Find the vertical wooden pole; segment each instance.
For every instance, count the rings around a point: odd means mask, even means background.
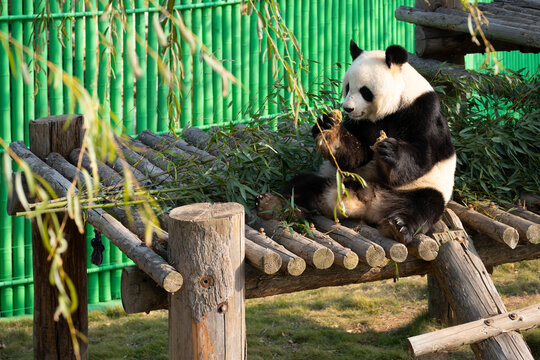
[[[220,359],[241,360],[246,358],[245,314],[244,309],[244,210],[241,205],[234,203],[211,204],[207,203],[200,203],[176,208],[170,212],[169,228],[169,262],[184,276],[184,286],[176,293],[169,296],[169,359]]]
[[[449,303],[444,294],[440,286],[436,277],[431,274],[427,274],[428,290],[428,312],[429,316],[433,318],[440,323],[446,326],[456,325],[455,317]]]
[[[44,247],[36,224],[32,223],[33,272],[34,280],[34,359],[75,359],[68,325],[64,318],[54,321],[53,316],[57,306],[58,291],[49,283],[50,262],[48,258],[48,253]],[[61,115],[47,118],[42,118],[29,123],[30,150],[43,160],[50,152],[57,152],[67,157],[71,150],[81,146],[81,134],[83,119],[81,115]],[[87,290],[86,273],[86,235],[79,233],[74,221],[68,220],[64,230],[64,236],[69,244],[69,247],[62,257],[64,269],[73,282],[76,289],[79,302],[78,310],[71,315],[75,328],[86,337],[88,332]],[[87,359],[87,344],[79,340],[81,359]],[[64,131],[63,127],[71,116],[70,126]]]

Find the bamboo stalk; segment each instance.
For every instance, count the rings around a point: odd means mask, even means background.
[[[58,115],[64,113],[63,96],[63,89],[61,81],[62,61],[62,56],[63,50],[59,39],[60,33],[60,29],[61,19],[51,19],[49,22],[49,61],[57,67],[56,71],[51,71],[51,79],[49,87],[49,101],[51,115]],[[55,1],[49,3],[50,8],[52,15],[60,12],[59,4]]]
[[[158,90],[157,113],[157,132],[166,131],[169,127],[169,113],[168,104],[169,86],[165,79],[165,68],[158,71]],[[169,63],[169,51],[160,44],[159,43],[158,52],[158,56],[163,57],[163,64],[165,65]],[[164,32],[168,37],[171,30],[169,22],[167,22],[164,29],[163,28]],[[189,52],[183,55],[186,57],[190,57]]]
[[[85,88],[93,98],[96,94],[96,68],[97,55],[96,51],[97,47],[97,15],[87,16],[85,27],[86,34],[85,53]],[[91,0],[85,2],[87,8],[84,10],[97,11],[96,0]]]
[[[203,62],[203,96],[204,100],[203,107],[203,123],[208,126],[213,124],[212,117],[213,117],[214,99],[213,95],[214,93],[214,89],[213,72],[210,66]],[[213,43],[212,28],[213,25],[212,16],[213,9],[206,7],[202,9],[202,41],[210,51],[216,51]]]
[[[85,76],[84,71],[84,58],[85,42],[84,35],[85,17],[77,17],[75,20],[75,28],[74,51],[74,75],[80,83],[84,83]],[[75,12],[82,12],[84,8],[84,0],[75,0],[74,8]],[[82,107],[80,102],[76,100],[75,104],[75,113],[82,113]]]
[[[232,5],[223,7],[221,17],[221,21],[218,28],[213,29],[218,37],[221,44],[222,51],[217,53],[219,59],[223,59],[223,67],[233,75],[233,44],[232,40],[233,36],[239,37],[240,35],[235,28],[240,24],[234,24],[234,29],[232,22]],[[228,92],[226,96],[222,96],[221,91],[219,93],[219,105],[222,110],[221,117],[221,122],[228,123],[233,122],[232,111],[232,96],[234,89],[232,88],[229,80],[227,80],[228,86]],[[216,9],[215,15],[217,19],[219,15],[218,9]],[[221,80],[220,75],[217,81]],[[235,55],[238,56],[239,52]],[[222,88],[220,85],[219,90]]]
[[[107,29],[109,26],[106,17],[101,16],[98,21],[98,29],[99,53],[100,55],[98,59],[99,63],[98,76],[98,98],[100,106],[98,113],[102,122],[109,124],[110,122],[110,100],[109,77],[109,69],[111,68],[110,61],[110,52],[109,47],[106,43],[110,42],[110,28],[108,32]],[[103,11],[106,4],[102,1],[98,1],[98,11]],[[101,278],[105,275],[100,274]]]
[[[122,115],[124,131],[129,135],[134,135],[134,78],[133,67],[130,61],[125,61],[124,60],[123,67],[123,117]],[[126,25],[123,43],[123,57],[127,60],[130,56],[134,56],[135,47],[134,49],[133,14],[126,14]],[[126,11],[127,11],[133,8],[133,0],[124,0],[125,2]]]
[[[143,130],[148,128],[147,85],[147,70],[146,63],[147,65],[146,50],[146,24],[145,13],[140,13],[135,15],[135,46],[138,62],[142,72],[136,80],[136,132],[138,133]],[[145,4],[145,0],[135,0],[135,8],[144,8]]]
[[[259,52],[259,42],[257,26],[257,16],[249,16],[250,22],[250,59],[249,64],[250,73],[249,84],[245,84],[249,86],[250,95],[249,93],[250,100],[255,108],[258,108],[260,104],[259,100],[261,95],[259,90],[260,78],[260,70],[261,66]],[[259,3],[255,3],[256,5]]]
[[[23,54],[19,46],[13,45],[11,47],[15,71],[11,72],[11,97],[12,101],[11,108],[12,141],[24,141],[24,88],[22,74],[22,66]],[[5,233],[12,238],[12,274],[15,279],[20,279],[24,277],[25,270],[24,267],[24,218],[12,218],[12,233]],[[25,285],[17,285],[13,287],[13,314],[15,316],[24,314],[25,300]],[[19,21],[15,21],[11,23],[11,35],[13,40],[20,44],[23,44],[23,24]],[[11,4],[11,15],[22,15],[22,2],[16,2]]]
[[[124,59],[122,55],[123,35],[123,27],[121,26],[121,22],[119,18],[115,18],[113,21],[117,31],[112,35],[113,50],[111,66],[110,95],[111,120],[113,121],[113,127],[118,135],[122,131],[123,120],[122,103],[123,72],[122,71]],[[113,7],[118,7],[120,0],[113,0]],[[121,271],[117,273],[121,275]]]
[[[211,49],[217,59],[223,59],[224,52],[222,34],[223,36],[223,26],[222,22],[224,16],[222,7],[213,7],[211,14],[213,20],[211,25],[212,45]],[[224,110],[221,76],[216,72],[212,70],[212,88],[213,114],[210,123],[214,124],[223,122],[223,114]],[[230,38],[230,23],[225,31]],[[228,64],[223,64],[227,69]],[[230,10],[230,5],[226,7]],[[230,59],[229,55],[228,59]]]
[[[251,39],[252,35],[251,30],[251,25],[252,17],[245,15],[240,15],[241,27],[241,65],[241,78],[243,89],[240,90],[242,95],[240,105],[245,106],[250,102],[250,98],[253,96],[250,92],[251,84],[251,53]]]
[[[240,83],[243,83],[242,72],[242,45],[243,41],[242,36],[242,24],[239,4],[232,5],[230,13],[231,19],[232,36],[226,38],[232,40],[230,57],[234,60],[231,65],[232,74],[237,78]],[[231,95],[228,99],[226,105],[227,109],[229,109],[229,101],[232,101],[232,107],[226,113],[226,117],[232,120],[236,120],[236,118],[239,114],[242,106],[242,87],[238,84],[231,87]],[[225,24],[223,28],[227,28]]]
[[[36,73],[36,85],[37,87],[35,97],[35,114],[36,118],[45,117],[49,115],[48,90],[48,74],[47,63],[48,55],[47,32],[43,30],[39,31],[36,30],[34,52],[40,55],[40,58],[35,57],[33,61],[36,61],[39,67]],[[42,1],[37,4],[36,12],[40,13],[44,11],[45,2]],[[2,94],[2,97],[6,95],[5,99],[9,99],[9,91],[5,94]],[[8,26],[7,22],[1,22],[7,26]],[[7,12],[7,1],[5,7]],[[3,33],[10,33],[7,30]]]
[[[193,110],[192,106],[193,100],[193,86],[192,82],[195,73],[191,71],[193,59],[191,55],[191,51],[196,49],[191,49],[188,43],[182,40],[182,48],[183,54],[182,61],[184,69],[183,78],[182,104],[181,124],[182,128],[193,123]],[[189,30],[192,25],[192,16],[193,10],[188,9],[181,12],[186,26]],[[192,0],[184,0],[183,4],[191,4]]]
[[[9,62],[7,54],[3,54],[0,58],[0,79],[5,79],[3,86],[0,86],[0,137],[9,143],[11,140],[11,117],[10,94],[10,86],[9,82],[10,76]],[[0,254],[0,272],[2,278],[9,279],[13,278],[12,257],[12,253],[13,241],[11,236],[12,232],[12,221],[5,211],[0,211],[0,247],[4,249]],[[0,303],[2,303],[2,308],[0,311],[0,316],[13,316],[13,287],[2,287],[0,290]],[[4,210],[7,203],[7,186],[0,186],[0,205]],[[0,16],[4,16],[8,15],[8,0],[1,0]],[[0,33],[9,34],[9,23],[4,21],[0,23]],[[5,165],[2,163],[0,167],[3,171]]]
[[[204,87],[203,74],[203,68],[202,64],[199,60],[199,56],[201,49],[200,43],[197,43],[197,46],[192,56],[193,80],[192,90],[193,98],[193,117],[192,122],[194,126],[200,126],[204,125],[203,115],[204,117],[204,107],[203,105],[204,97],[203,88],[206,92],[211,90]],[[198,8],[192,10],[192,31],[197,37],[201,38],[202,32],[202,9]]]
[[[72,77],[73,75],[73,24],[71,18],[65,18],[65,26],[64,28],[65,36],[63,36],[63,40],[65,49],[63,52],[63,65],[62,67],[66,76]],[[63,112],[64,114],[73,113],[74,109],[74,99],[72,91],[64,84],[63,87],[63,97],[64,107]],[[63,4],[63,12],[71,12],[72,8],[72,0],[66,0]]]
[[[158,80],[157,72],[158,40],[156,32],[154,28],[154,22],[159,19],[159,13],[148,13],[148,25],[147,27],[148,45],[147,65],[146,69],[147,77],[147,110],[148,114],[147,123],[147,128],[153,131],[157,131],[157,78]]]
[[[316,93],[318,89],[317,82],[319,68],[317,63],[318,59],[320,37],[319,36],[319,20],[318,13],[320,9],[318,5],[320,0],[309,0],[309,43],[309,49],[308,53],[309,59],[309,91]]]

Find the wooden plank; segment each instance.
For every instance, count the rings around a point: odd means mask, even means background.
[[[173,209],[170,213],[170,218],[168,228],[171,234],[169,246],[169,258],[172,265],[184,274],[186,281],[185,286],[175,294],[170,295],[169,320],[169,359],[245,359],[246,349],[244,294],[244,207],[237,203],[214,204],[204,203],[189,205]]]

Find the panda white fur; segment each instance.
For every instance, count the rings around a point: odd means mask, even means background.
[[[408,52],[396,44],[383,51],[363,51],[351,40],[350,49],[353,60],[343,79],[342,87],[344,118],[342,122],[329,115],[323,116],[313,128],[312,132],[318,147],[327,160],[318,173],[298,175],[289,184],[286,191],[293,193],[297,204],[312,209],[316,209],[328,217],[333,216],[336,205],[337,190],[335,177],[336,169],[331,165],[335,157],[341,170],[361,174],[368,183],[368,187],[362,187],[359,182],[349,177],[343,182],[350,197],[344,195],[340,206],[347,216],[377,225],[386,236],[393,236],[406,243],[411,242],[415,233],[426,233],[440,217],[451,196],[453,187],[456,158],[447,122],[440,110],[440,103],[432,87],[408,62]],[[389,138],[376,143],[382,129]],[[338,216],[343,212],[337,211]]]

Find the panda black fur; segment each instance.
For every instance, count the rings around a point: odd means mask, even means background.
[[[411,241],[415,233],[426,233],[440,217],[451,196],[453,187],[456,158],[447,121],[441,113],[439,100],[432,87],[408,62],[408,53],[402,47],[394,45],[383,51],[363,51],[351,40],[350,49],[353,61],[344,77],[342,87],[344,119],[340,122],[331,115],[323,116],[313,128],[312,132],[319,149],[327,160],[317,174],[305,174],[297,176],[289,183],[287,191],[294,194],[295,202],[301,206],[317,210],[329,217],[333,216],[336,203],[337,190],[335,176],[336,169],[330,160],[334,157],[342,170],[359,174],[367,180],[369,186],[364,188],[355,180],[348,177],[344,182],[350,196],[343,196],[340,206],[348,217],[360,219],[366,222],[376,224],[385,235],[396,237],[406,243]],[[387,138],[375,144],[381,130],[386,133]],[[375,152],[369,147],[374,146]]]

